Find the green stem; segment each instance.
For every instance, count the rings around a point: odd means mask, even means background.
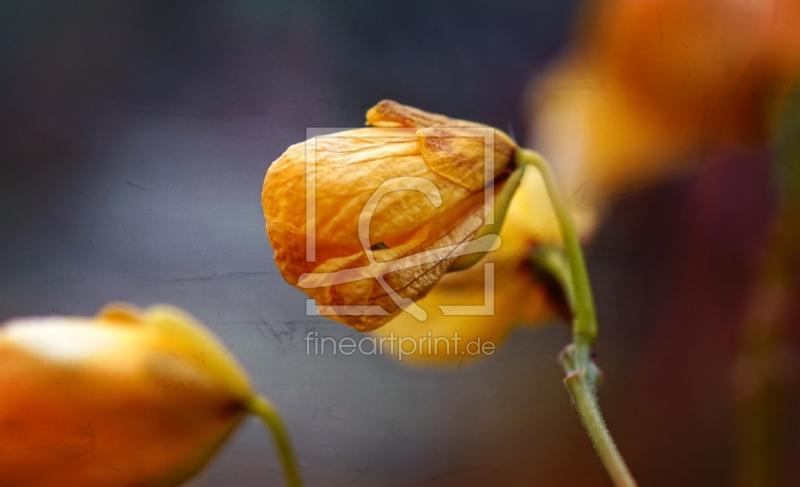
[[[625,462],[614,442],[602,416],[593,388],[586,384],[586,380],[579,375],[574,374],[565,378],[565,383],[572,396],[584,427],[592,440],[600,459],[616,486],[636,486],[636,483],[627,467]]]
[[[572,283],[572,275],[569,264],[564,255],[562,248],[554,245],[543,245],[534,249],[530,257],[535,267],[550,276],[556,281],[563,291],[570,310],[574,309],[575,305],[575,298]]]
[[[287,430],[277,410],[271,402],[262,396],[254,396],[249,405],[250,412],[260,418],[272,435],[279,455],[281,459],[285,478],[287,486],[292,487],[302,487],[303,483],[300,475],[298,466]]]
[[[561,230],[564,246],[564,252],[572,273],[572,284],[574,295],[575,319],[573,325],[573,334],[575,345],[587,352],[587,361],[591,356],[591,349],[597,334],[597,323],[595,313],[595,307],[590,283],[577,232],[571,212],[562,196],[554,176],[547,162],[536,152],[526,149],[518,149],[516,158],[519,163],[534,166],[541,174]]]
[[[547,162],[536,152],[526,149],[518,149],[516,156],[518,164],[535,166],[542,176],[560,228],[564,245],[564,252],[571,271],[571,298],[574,316],[573,327],[573,343],[565,349],[562,359],[562,364],[567,374],[565,384],[572,397],[581,420],[601,460],[615,485],[619,487],[635,487],[636,483],[626,465],[609,432],[599,408],[596,396],[596,389],[601,373],[591,359],[593,345],[597,335],[597,323],[593,296],[586,266],[575,225],[570,211],[562,196],[554,176]]]

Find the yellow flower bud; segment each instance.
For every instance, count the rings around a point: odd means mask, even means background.
[[[96,317],[40,317],[9,320],[0,330],[0,483],[5,487],[54,486],[172,486],[181,484],[199,470],[245,416],[254,394],[244,370],[225,350],[219,340],[183,311],[167,306],[156,306],[143,310],[123,305],[109,305]]]
[[[384,100],[367,112],[367,122],[375,128],[356,129],[319,137],[292,146],[267,170],[262,196],[268,236],[275,251],[275,261],[286,281],[305,290],[323,309],[331,309],[329,317],[363,331],[376,329],[404,308],[423,320],[426,313],[412,301],[425,295],[447,270],[451,262],[465,252],[471,239],[485,223],[485,188],[498,189],[513,168],[515,145],[505,133],[482,125],[430,113]]]

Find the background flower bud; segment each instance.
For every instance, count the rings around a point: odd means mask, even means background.
[[[423,296],[444,273],[456,254],[443,255],[431,262],[422,262],[386,273],[385,282],[398,293],[394,300],[378,281],[368,275],[363,279],[310,287],[301,282],[305,273],[331,273],[370,266],[370,258],[359,236],[359,220],[370,198],[386,183],[403,182],[401,189],[384,193],[375,207],[369,224],[368,243],[375,261],[389,265],[395,260],[468,241],[484,223],[484,190],[488,185],[502,183],[511,167],[516,147],[508,136],[496,130],[490,144],[485,144],[485,126],[429,113],[384,100],[367,112],[367,122],[377,128],[358,129],[315,138],[292,146],[270,166],[265,178],[262,196],[268,235],[275,252],[276,264],[288,283],[301,287],[322,306],[334,306],[341,314],[328,316],[363,331],[381,326],[399,311],[395,299],[413,299]],[[313,259],[308,260],[306,210],[307,155],[314,158],[315,204]],[[390,314],[382,316],[365,314],[366,306],[380,306]],[[486,178],[487,149],[493,149],[493,166],[488,171],[491,181]]]
[[[13,319],[0,328],[0,478],[4,487],[28,486],[177,486],[198,471],[240,422],[253,393],[243,369],[226,352],[221,343],[190,316],[169,306],[154,306],[144,311],[124,305],[111,305],[95,317],[41,317]]]
[[[560,314],[559,301],[548,284],[536,271],[532,263],[532,253],[541,246],[562,246],[562,238],[556,217],[541,175],[537,170],[529,170],[524,173],[519,189],[515,192],[508,208],[506,218],[499,235],[502,242],[497,250],[487,253],[479,263],[464,271],[448,273],[437,284],[418,304],[428,312],[428,320],[421,324],[408,314],[402,314],[386,325],[373,332],[375,337],[398,340],[397,347],[386,345],[381,348],[382,354],[391,355],[396,363],[411,366],[437,366],[460,369],[463,365],[488,357],[501,347],[503,341],[516,327],[537,327],[549,322]],[[444,314],[442,306],[486,306],[486,272],[492,273],[492,312],[488,314]],[[595,224],[589,215],[579,213],[572,209],[580,233],[589,233]],[[474,353],[477,347],[468,352],[466,348],[469,343],[471,348],[477,343],[490,345],[486,353],[482,344],[480,353]],[[401,352],[400,343],[404,344]]]
[[[602,206],[609,197],[649,187],[697,168],[709,147],[737,147],[763,144],[771,139],[778,113],[792,96],[791,89],[800,65],[800,2],[742,2],[731,0],[652,0],[605,0],[591,3],[591,7],[577,27],[575,43],[558,62],[531,82],[526,96],[530,118],[530,141],[552,165],[567,196],[580,191],[587,202]]]

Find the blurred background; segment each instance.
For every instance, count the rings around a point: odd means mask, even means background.
[[[217,332],[251,374],[258,389],[274,401],[288,422],[308,486],[610,486],[571,406],[555,356],[570,340],[569,329],[558,323],[514,332],[494,356],[453,370],[407,368],[384,356],[307,355],[304,338],[310,330],[329,337],[360,336],[343,325],[305,314],[305,295],[285,283],[274,265],[259,201],[266,167],[290,145],[304,139],[307,127],[360,127],[366,109],[382,98],[500,127],[523,141],[532,128],[525,110],[543,94],[527,84],[569,48],[579,7],[575,1],[422,2],[156,1],[121,0],[116,2],[3,1],[0,11],[0,322],[14,316],[58,314],[92,315],[107,302],[121,300],[143,306],[164,301],[185,308]],[[637,480],[644,486],[738,485],[736,376],[745,306],[776,204],[767,145],[708,150],[691,157],[712,163],[689,176],[605,197],[607,217],[587,249],[601,326],[597,360],[607,375],[600,397],[609,425]],[[282,485],[280,467],[268,436],[255,421],[248,423],[192,483],[192,487]],[[800,421],[796,414],[782,414],[777,431],[781,485],[800,485]],[[785,410],[797,411],[796,377],[789,374]],[[798,343],[793,326],[785,340]],[[797,324],[796,303],[787,318]]]

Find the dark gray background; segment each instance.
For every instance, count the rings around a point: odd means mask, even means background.
[[[262,217],[260,194],[265,169],[289,145],[304,139],[306,128],[362,125],[366,109],[383,97],[524,134],[522,96],[525,83],[564,47],[575,5],[561,1],[372,2],[128,1],[109,2],[4,1],[0,9],[0,320],[23,315],[60,314],[92,315],[106,302],[123,300],[143,306],[164,301],[183,307],[214,329],[249,370],[259,390],[274,400],[289,424],[309,486],[609,485],[571,408],[555,357],[570,335],[563,325],[516,332],[494,357],[456,371],[406,369],[383,356],[306,356],[303,338],[311,330],[333,337],[359,336],[342,325],[304,314],[304,294],[287,285],[275,268]],[[684,379],[697,369],[671,371],[672,364],[701,356],[712,363],[710,377],[724,373],[722,359],[682,345],[692,339],[664,332],[673,345],[661,350],[657,326],[669,307],[663,291],[675,288],[680,260],[664,246],[681,249],[691,243],[692,193],[702,182],[678,183],[616,201],[617,211],[590,251],[602,325],[599,361],[609,377],[602,393],[611,426],[643,485],[715,485],[729,476],[729,405],[724,400],[704,409],[691,402],[676,418],[671,401],[682,394],[699,394],[699,401],[725,396],[725,379],[686,392]],[[281,485],[279,468],[269,437],[251,420],[193,483],[193,487]],[[723,221],[706,248],[737,283],[748,244],[729,235],[758,235],[761,219]],[[729,180],[765,180],[763,166],[734,164]],[[641,355],[656,351],[656,362],[643,377],[637,365]],[[770,199],[758,190],[749,190],[762,206]],[[728,348],[733,340],[728,332],[719,335]],[[647,385],[661,380],[656,396]],[[718,240],[731,248],[719,253]],[[729,201],[743,193],[732,190]]]

